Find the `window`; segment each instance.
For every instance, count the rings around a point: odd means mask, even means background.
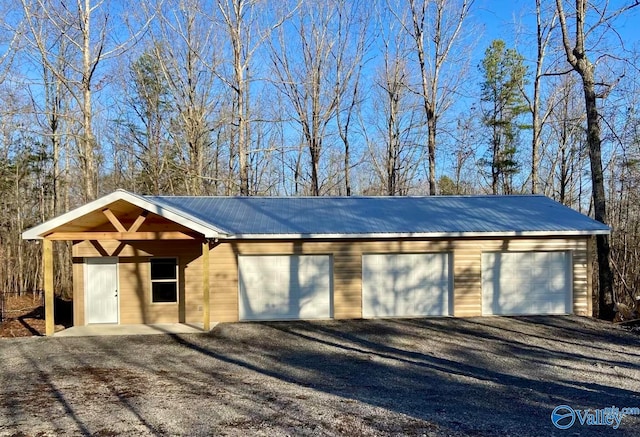
[[[174,258],[156,258],[150,260],[151,271],[152,303],[173,303],[177,302],[178,289],[177,270],[177,260]]]

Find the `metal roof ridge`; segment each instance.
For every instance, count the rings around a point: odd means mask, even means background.
[[[529,237],[552,236],[556,237],[567,236],[579,236],[606,235],[610,234],[610,230],[602,229],[593,229],[591,230],[521,230],[499,231],[444,231],[422,232],[377,232],[355,233],[338,233],[334,232],[320,233],[242,233],[232,234],[226,237],[221,238],[226,240],[245,239],[259,240],[278,239],[372,239],[381,238],[385,239],[396,238],[479,238],[494,237],[498,238],[509,237]]]

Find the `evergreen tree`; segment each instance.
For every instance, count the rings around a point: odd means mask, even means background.
[[[485,56],[480,66],[483,78],[481,85],[482,118],[483,124],[490,130],[490,148],[491,158],[482,161],[491,168],[491,185],[493,194],[503,193],[508,194],[513,191],[512,180],[514,174],[518,173],[520,165],[517,160],[517,151],[520,130],[525,127],[519,122],[521,117],[528,109],[523,93],[524,87],[527,83],[527,68],[524,64],[524,58],[514,49],[507,48],[504,41],[495,39],[485,52]]]
[[[127,131],[127,137],[131,142],[131,152],[138,163],[135,173],[134,189],[156,195],[171,192],[170,185],[170,180],[174,178],[172,163],[175,153],[171,146],[168,129],[174,115],[167,82],[163,73],[161,62],[151,51],[146,51],[130,65],[130,87],[127,99],[128,108],[134,116],[124,122]]]

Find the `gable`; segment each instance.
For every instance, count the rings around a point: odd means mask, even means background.
[[[121,190],[115,192],[84,205],[23,232],[22,239],[40,239],[44,238],[64,240],[83,240],[95,234],[97,240],[109,233],[108,239],[152,239],[154,232],[156,239],[162,238],[162,232],[181,233],[192,238],[196,236],[207,238],[215,238],[221,235],[221,230],[192,218],[180,211],[175,211],[171,208],[159,206],[140,196]]]
[[[81,232],[127,232],[133,228],[137,232],[152,232],[171,231],[189,233],[194,232],[190,228],[177,223],[122,200],[119,200],[108,205],[101,209],[96,210],[62,224],[50,230],[49,235],[58,233]],[[122,226],[121,230],[109,219],[108,210]]]

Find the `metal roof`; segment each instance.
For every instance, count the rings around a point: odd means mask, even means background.
[[[225,234],[222,238],[315,238],[413,237],[428,236],[432,237],[465,236],[587,235],[610,233],[607,226],[544,196],[538,195],[519,196],[436,196],[414,197],[213,197],[141,196],[150,203],[216,229]]]

